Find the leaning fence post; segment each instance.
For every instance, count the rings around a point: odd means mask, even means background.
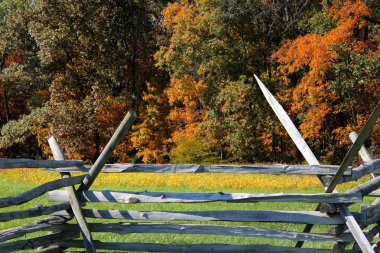
[[[372,158],[370,154],[364,145],[360,148],[359,154],[361,158],[364,162],[368,162],[368,161],[372,160]],[[354,144],[358,137],[358,134],[354,131],[350,133],[349,136],[352,142],[353,142]],[[376,198],[372,204],[373,206],[378,205],[380,204],[380,198]],[[371,176],[373,180],[376,177],[374,173],[371,173]],[[380,226],[380,224],[378,221],[377,225]]]
[[[80,230],[82,234],[85,248],[87,252],[96,253],[96,251],[88,225],[84,217],[74,186],[65,187],[69,196],[69,200],[72,211],[78,223]],[[54,137],[50,137],[48,140],[49,145],[51,149],[55,160],[64,160],[64,155]],[[71,176],[70,173],[63,172],[59,174],[61,174],[62,178],[66,178]]]
[[[296,145],[299,150],[306,159],[309,164],[314,163],[319,164],[319,162],[314,155],[282,107],[256,75],[254,75],[257,82],[265,97]],[[327,194],[335,191],[335,186],[347,168],[354,153],[359,151],[360,147],[369,133],[380,114],[380,103],[379,103],[370,117],[360,134],[358,139],[350,149],[328,187],[326,187],[326,183],[322,177],[318,177],[323,185]],[[373,249],[353,217],[346,206],[342,205],[336,205],[340,210],[340,214],[345,221],[355,239],[359,245],[363,252],[367,252],[374,253]],[[306,233],[310,232],[313,226],[314,225],[308,223],[302,232]],[[295,247],[302,247],[303,243],[304,242],[298,241]],[[318,211],[321,205],[319,204],[316,209]]]
[[[89,189],[107,161],[111,156],[114,150],[121,140],[127,131],[132,125],[134,121],[137,117],[136,113],[130,110],[126,116],[120,124],[102,152],[101,153],[87,175],[78,189],[78,191],[83,191]]]
[[[347,153],[342,162],[340,166],[340,167],[331,181],[330,185],[326,191],[327,193],[331,193],[334,189],[338,183],[344,173],[355,157],[358,153],[362,146],[366,138],[367,138],[380,115],[380,101],[375,108],[373,112],[362,129],[357,138]]]
[[[261,81],[255,74],[254,76],[264,96],[285,129],[307,162],[311,165],[319,165],[319,162],[299,132],[283,108],[275,98]]]
[[[372,160],[372,158],[370,154],[367,149],[366,149],[364,145],[363,145],[359,151],[359,154],[361,158],[364,162],[368,162],[368,161]],[[358,134],[354,131],[349,134],[349,137],[351,140],[354,144],[358,137]]]

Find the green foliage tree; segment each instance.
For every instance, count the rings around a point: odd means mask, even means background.
[[[242,162],[267,161],[300,162],[301,158],[282,127],[266,103],[252,78],[253,74],[258,74],[301,129],[314,150],[329,161],[338,162],[348,144],[347,135],[350,130],[358,130],[368,116],[369,108],[379,100],[379,0],[321,1],[297,0],[277,1],[255,0],[245,1],[203,0],[155,1],[131,0],[36,1],[20,0],[2,0],[0,4],[0,120],[1,131],[0,150],[1,155],[26,156],[49,154],[43,135],[55,134],[69,158],[92,160],[96,158],[129,108],[137,111],[139,116],[132,133],[116,150],[113,160],[153,162],[221,162]],[[371,144],[375,147],[380,145],[378,138],[371,138]],[[375,134],[380,132],[380,127],[375,127]]]
[[[146,87],[146,83],[155,75],[152,56],[155,46],[154,31],[155,27],[154,18],[157,10],[153,8],[156,3],[132,0],[124,1],[62,1],[49,0],[34,2],[30,30],[40,49],[39,55],[42,62],[52,78],[50,89],[50,108],[56,112],[52,120],[53,132],[62,142],[63,146],[69,157],[92,159],[96,157],[112,133],[111,129],[117,125],[129,108],[138,110],[142,104],[142,94]],[[128,150],[124,150],[122,155],[126,160]]]
[[[264,102],[259,91],[253,87],[255,83],[246,81],[256,73],[263,73],[267,80],[271,80],[273,67],[270,58],[271,52],[284,37],[292,36],[297,32],[293,25],[296,20],[292,13],[299,11],[301,1],[292,1],[290,5],[279,2],[255,1],[223,1],[219,0],[205,1],[181,1],[170,4],[164,11],[164,25],[169,36],[168,40],[161,45],[160,50],[156,53],[157,65],[168,71],[171,77],[171,84],[167,91],[172,108],[170,119],[178,133],[188,134],[187,129],[197,129],[194,123],[203,125],[195,135],[211,140],[214,147],[228,159],[243,161],[253,161],[255,156],[260,159],[263,132],[272,133],[271,129],[266,128],[261,122],[272,118],[268,116],[269,111],[262,111]],[[271,87],[277,83],[271,82]],[[244,99],[238,99],[240,95]]]
[[[171,150],[170,155],[170,161],[173,163],[188,163],[186,164],[195,163],[200,164],[214,163],[218,161],[215,157],[216,154],[210,150],[209,145],[205,141],[205,140],[198,136],[194,135],[187,135],[181,134],[181,138],[176,141],[176,146]]]
[[[0,148],[2,156],[9,156],[13,158],[19,157],[43,158],[47,152],[49,148],[46,141],[46,138],[49,134],[51,125],[50,124],[51,112],[47,106],[43,106],[32,111],[30,114],[21,116],[18,120],[11,120],[1,128]]]
[[[244,78],[234,82],[227,82],[216,97],[216,108],[208,111],[201,126],[213,147],[209,147],[215,150],[219,149],[222,154],[228,154],[229,161],[249,162],[253,162],[258,158],[254,157],[261,155],[259,151],[263,148],[258,137],[258,120],[263,114],[259,107],[260,103],[252,98],[258,97],[254,84],[252,79],[248,80]]]
[[[6,0],[0,3],[0,32],[2,36],[0,38],[0,59],[2,110],[1,123],[6,123],[12,119],[16,119],[21,115],[28,112],[31,99],[35,99],[38,95],[38,91],[47,89],[44,75],[41,75],[39,60],[37,54],[37,47],[34,40],[28,31],[28,27],[30,20],[29,14],[30,10],[29,1],[21,0],[10,1]],[[40,106],[44,101],[41,100],[37,106]]]
[[[1,107],[0,124],[2,125],[4,136],[0,138],[1,146],[1,154],[5,156],[13,156],[22,154],[25,156],[32,156],[36,153],[41,154],[41,149],[38,148],[37,139],[32,140],[30,136],[34,131],[24,135],[25,138],[19,138],[10,133],[19,133],[30,128],[35,129],[36,122],[22,116],[31,112],[37,108],[43,106],[48,99],[48,77],[43,73],[38,56],[38,49],[34,39],[29,32],[30,16],[31,7],[29,1],[21,0],[10,1],[5,0],[0,2],[0,81]],[[25,142],[21,152],[10,143],[9,136],[15,136],[14,144],[22,146],[20,140],[26,141]],[[20,122],[14,121],[20,118]],[[30,126],[24,125],[29,122]]]

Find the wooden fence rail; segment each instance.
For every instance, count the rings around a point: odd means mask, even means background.
[[[79,199],[83,202],[104,202],[127,203],[197,203],[221,201],[234,202],[292,202],[315,203],[353,203],[362,202],[362,197],[361,192],[348,193],[314,194],[286,194],[282,193],[272,194],[259,194],[237,193],[183,193],[161,192],[127,192],[105,191],[84,191],[78,193]],[[49,192],[49,201],[68,201],[68,195],[66,191],[61,191],[58,190]]]
[[[134,173],[138,172],[147,173],[218,173],[251,174],[274,174],[297,175],[334,175],[340,166],[332,165],[212,165],[208,166],[197,164],[105,164],[102,170],[103,173],[114,173],[123,172],[127,173],[130,172]],[[86,165],[82,167],[50,168],[45,169],[48,171],[57,172],[87,172],[91,169]],[[351,171],[347,170],[344,175],[351,175]]]
[[[79,237],[79,233],[78,232],[74,232],[68,231],[70,232],[61,232],[37,237],[29,239],[21,240],[13,242],[6,243],[0,244],[0,252],[12,252],[31,249],[35,249],[41,247],[48,246],[53,244],[57,244],[63,241],[63,240],[67,240],[74,239]]]
[[[115,219],[129,221],[133,220],[139,223],[88,223],[88,229],[93,233],[114,233],[127,236],[132,233],[151,234],[157,233],[164,234],[194,234],[217,235],[240,237],[251,237],[314,242],[329,242],[339,244],[347,244],[355,240],[349,230],[338,233],[307,233],[257,227],[252,225],[244,226],[205,224],[194,224],[160,223],[173,221],[210,222],[251,222],[305,224],[336,226],[342,226],[347,223],[341,216],[338,209],[334,209],[334,213],[322,213],[318,211],[252,211],[230,210],[204,211],[159,211],[103,210],[81,208],[84,217],[99,219]],[[67,222],[73,218],[67,191],[57,190],[63,187],[79,185],[86,175],[64,178],[49,182],[21,194],[0,199],[0,205],[4,207],[24,203],[47,193],[49,201],[63,202],[49,206],[38,206],[25,210],[0,213],[0,221],[5,221],[46,215],[51,217],[13,228],[0,231],[0,252],[10,252],[34,248],[40,248],[35,252],[71,252],[65,248],[84,248],[83,242],[80,246],[78,241],[80,229],[77,224]],[[126,204],[147,203],[199,203],[219,201],[247,203],[258,202],[290,202],[321,203],[347,205],[363,202],[363,197],[371,193],[380,186],[379,179],[375,178],[345,193],[290,194],[284,193],[269,194],[239,193],[196,193],[160,192],[82,191],[77,191],[78,199],[82,206],[89,202],[120,203]],[[261,245],[226,245],[218,244],[181,246],[173,244],[121,243],[112,243],[93,241],[93,246],[98,249],[115,250],[150,250],[156,252],[167,250],[171,252],[194,252],[204,246],[204,252],[219,250],[226,252],[234,252],[238,250],[249,252],[264,248],[271,252],[330,252],[324,249],[297,249],[285,247],[273,247]],[[376,208],[369,207],[363,211],[351,213],[357,224],[364,228],[371,224],[375,224],[380,221],[380,211]],[[20,238],[38,231],[46,231],[46,235],[24,240],[7,242],[12,239]],[[373,173],[373,169],[361,169],[377,165],[379,161],[375,160],[358,167],[364,174]],[[363,232],[369,238],[374,238],[374,234],[377,228]],[[141,221],[155,221],[159,223],[141,223]],[[178,166],[175,168],[182,168],[190,165]],[[353,174],[357,168],[351,170]],[[343,252],[356,252],[347,250]]]
[[[142,220],[167,221],[221,221],[244,222],[265,222],[284,223],[307,224],[332,225],[338,225],[345,224],[345,221],[337,214],[327,214],[314,211],[242,211],[238,210],[218,211],[143,211],[121,210],[109,210],[83,209],[84,217],[93,218],[109,219]],[[358,223],[362,226],[367,226],[367,216],[363,213],[354,213],[353,214]],[[68,217],[68,212],[55,212],[53,215]]]
[[[0,161],[0,169],[4,169],[4,168],[8,169],[17,168],[67,168],[69,167],[78,168],[84,165],[83,161],[77,160],[67,160],[63,161],[47,160],[43,160],[21,159],[7,159],[1,158]]]
[[[48,206],[39,205],[35,207],[33,207],[27,210],[19,211],[4,212],[0,213],[0,221],[6,221],[18,219],[22,219],[41,216],[51,214],[56,212],[59,211],[68,209],[70,206],[66,203],[62,203],[60,204],[59,204]]]
[[[164,165],[154,164],[105,164],[102,170],[103,173],[222,173],[245,174],[261,174],[284,175],[304,175],[327,176],[334,176],[339,169],[339,165],[213,165],[207,166],[196,164],[168,164]],[[338,181],[341,183],[357,180],[371,173],[380,174],[380,160],[371,160],[356,168],[349,167],[343,174],[342,178]],[[91,169],[87,165],[79,167],[55,168],[46,168],[45,171],[56,172],[87,172]]]
[[[39,205],[25,210],[17,210],[0,212],[0,221],[5,221],[42,216],[39,220],[0,231],[0,252],[11,252],[36,249],[35,253],[72,252],[72,248],[83,249],[87,252],[95,252],[99,250],[166,252],[248,252],[284,253],[295,252],[305,253],[330,252],[358,252],[373,253],[379,250],[380,243],[376,237],[380,230],[380,199],[369,205],[363,205],[359,212],[352,212],[348,209],[355,203],[363,203],[365,196],[375,195],[380,185],[380,177],[374,176],[380,172],[380,160],[372,160],[369,154],[365,153],[364,163],[356,168],[348,167],[360,148],[362,156],[365,151],[361,146],[380,114],[380,104],[378,105],[340,166],[320,165],[318,161],[283,109],[260,81],[260,88],[309,164],[310,165],[213,165],[209,166],[197,165],[185,165],[105,164],[115,148],[136,117],[133,112],[129,112],[94,165],[89,169],[80,161],[66,161],[54,138],[48,139],[56,161],[36,161],[28,159],[0,159],[0,169],[21,167],[26,168],[42,167],[49,171],[61,173],[62,179],[52,181],[20,194],[0,199],[0,208],[23,204],[43,195],[50,201],[59,203],[46,206]],[[112,191],[108,190],[90,191],[89,189],[103,168],[102,172],[183,173],[216,173],[310,175],[318,176],[326,192],[314,194],[277,193],[273,194],[237,193],[147,192]],[[99,233],[113,233],[128,237],[131,234],[153,234],[206,235],[267,238],[279,240],[291,240],[297,242],[296,248],[269,245],[187,244],[134,242],[105,242],[92,239]],[[315,211],[305,210],[234,210],[188,211],[172,210],[172,203],[207,203],[217,201],[239,203],[243,205],[260,202],[274,202],[319,203]],[[126,209],[135,203],[134,208],[149,203],[163,204],[166,210],[114,210],[110,209],[102,210],[85,207],[89,202],[118,203]],[[344,193],[338,193],[335,189],[337,184],[362,178],[371,174],[371,179]],[[302,232],[264,227],[260,227],[257,223],[306,224],[305,228]],[[331,242],[331,248],[301,248],[304,242]],[[312,225],[322,225],[328,232],[310,233]],[[71,177],[70,173],[77,171],[84,173],[80,176]],[[350,243],[354,245],[351,250],[346,249]],[[36,235],[36,231],[45,233]],[[91,223],[86,220],[92,218]],[[110,219],[109,223],[103,220]],[[222,225],[218,222],[227,222]]]
[[[190,245],[180,244],[168,244],[146,243],[115,243],[94,241],[96,249],[116,250],[120,250],[124,252],[132,251],[163,252],[193,253],[195,252],[204,253],[227,252],[250,253],[291,253],[331,253],[332,251],[328,249],[299,248],[284,247],[268,245],[239,245],[217,244],[194,244]],[[64,247],[70,247],[81,248],[81,241],[75,240],[69,240],[58,244]],[[346,253],[360,253],[360,250],[347,250]]]
[[[2,242],[13,239],[25,236],[27,234],[40,231],[44,231],[48,230],[51,231],[55,231],[57,227],[57,226],[67,224],[68,219],[67,219],[63,217],[54,216],[52,217],[46,218],[44,219],[29,223],[26,224],[18,227],[8,229],[0,231],[0,242]]]
[[[352,234],[347,233],[343,233],[337,236],[326,233],[325,234],[319,233],[300,233],[275,229],[262,228],[250,226],[229,226],[215,225],[193,224],[178,224],[156,223],[110,223],[106,224],[102,223],[90,223],[89,227],[92,232],[105,232],[110,233],[110,232],[122,235],[127,235],[132,233],[145,234],[143,233],[166,234],[197,234],[220,235],[244,237],[252,237],[269,238],[287,240],[298,240],[315,242],[334,241],[345,241],[349,242],[353,240]],[[58,227],[62,230],[67,231],[75,231],[79,232],[78,227],[74,224],[68,224]]]
[[[2,198],[0,198],[0,208],[5,207],[22,204],[34,199],[48,192],[49,191],[72,185],[78,184],[82,181],[84,177],[82,176],[78,176],[76,177],[59,179],[44,184],[33,189],[18,195]]]

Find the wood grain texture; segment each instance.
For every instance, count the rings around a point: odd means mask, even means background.
[[[23,211],[18,211],[4,212],[0,213],[0,221],[7,221],[17,219],[21,219],[40,216],[55,213],[55,212],[68,209],[71,206],[67,203],[60,203],[62,204],[58,204],[49,206],[44,206],[40,205]]]
[[[48,160],[43,160],[21,159],[10,159],[0,158],[0,169],[9,168],[53,168],[74,167],[79,167],[84,165],[83,161],[79,160],[66,160],[62,161]]]
[[[136,113],[132,111],[129,111],[107,144],[104,148],[92,167],[89,172],[84,179],[78,190],[81,191],[88,190],[91,186],[98,175],[108,160],[111,156],[114,150],[119,143],[122,139],[137,117]]]
[[[364,145],[363,144],[359,151],[359,154],[361,158],[364,162],[368,162],[368,161],[372,160],[372,158],[367,149],[366,149]],[[357,140],[358,136],[359,135],[355,132],[351,132],[349,135],[349,137],[353,143]]]
[[[51,246],[51,245],[63,242],[63,241],[73,239],[79,237],[79,233],[75,232],[64,232],[60,233],[56,233],[29,239],[6,243],[0,244],[0,252],[12,252],[29,249],[37,249],[38,247]],[[84,247],[82,245],[80,248]]]
[[[176,234],[194,234],[223,235],[228,236],[251,237],[269,238],[287,240],[296,240],[316,242],[331,241],[352,241],[353,237],[348,234],[343,234],[340,236],[335,236],[330,234],[310,233],[301,233],[290,231],[279,230],[275,229],[261,228],[249,226],[231,226],[211,225],[189,224],[179,224],[157,223],[90,223],[89,226],[91,231],[104,233],[105,232],[115,233],[123,235],[134,233]],[[73,224],[68,224],[64,226],[65,231],[74,230],[78,228]]]
[[[380,222],[380,204],[369,205],[364,211],[363,209],[363,213],[365,213],[367,217],[368,224],[372,224]]]
[[[0,207],[6,207],[15,205],[19,205],[25,203],[42,195],[49,191],[53,190],[72,185],[79,184],[83,180],[84,176],[77,176],[75,177],[55,180],[41,185],[35,188],[25,192],[18,195],[2,198],[0,198]]]
[[[193,221],[227,221],[250,222],[265,222],[290,223],[313,224],[319,224],[334,225],[345,224],[341,217],[337,214],[331,215],[325,214],[315,211],[302,211],[298,212],[294,211],[180,211],[173,211],[169,212],[161,211],[141,211],[107,210],[87,209],[83,209],[83,212],[86,217],[93,218],[116,219],[139,220],[174,221],[172,220]],[[366,214],[360,213],[352,213],[360,225],[366,225]],[[64,216],[69,214],[63,212],[58,212],[52,215]]]
[[[101,172],[108,173],[134,173],[138,172],[147,173],[225,173],[248,174],[272,174],[295,175],[335,175],[339,167],[336,165],[213,165],[207,166],[196,164],[105,164]],[[76,168],[75,167],[67,168],[45,169],[52,172],[88,172],[89,170],[88,166]],[[352,174],[349,168],[343,175],[349,176]]]
[[[95,246],[100,249],[112,250],[131,251],[161,252],[165,252],[194,253],[194,252],[201,253],[229,252],[234,253],[264,253],[262,252],[269,253],[327,253],[327,252],[331,253],[331,250],[316,249],[306,248],[296,248],[265,245],[240,245],[218,244],[196,244],[188,245],[166,244],[144,243],[119,243],[103,242],[95,241]],[[71,240],[60,243],[61,246],[68,247],[76,247],[81,248],[81,242],[76,240]],[[347,253],[358,253],[361,251],[354,251],[348,250]]]
[[[375,177],[375,178],[358,186],[353,188],[346,192],[349,193],[359,193],[363,196],[367,196],[368,195],[372,192],[376,190],[380,187],[380,177]]]
[[[68,195],[68,199],[70,204],[71,210],[76,219],[79,229],[82,235],[85,248],[88,253],[97,253],[93,243],[91,233],[89,229],[86,221],[83,215],[80,203],[79,202],[76,190],[73,185],[66,187],[66,192]],[[50,137],[48,141],[54,157],[54,159],[59,160],[64,160],[64,155],[54,137]],[[62,178],[71,178],[70,173],[61,172]]]
[[[63,248],[59,246],[51,246],[49,247],[38,249],[32,253],[61,253],[63,252]]]
[[[378,159],[376,160],[370,160],[366,162],[360,166],[354,169],[352,169],[351,174],[352,174],[351,179],[352,180],[356,180],[366,175],[370,174],[374,177],[373,178],[375,177],[373,173],[378,173],[380,169],[380,160]]]
[[[359,225],[353,216],[348,210],[347,207],[340,205],[342,204],[337,204],[337,206],[339,210],[341,215],[345,220],[345,222],[351,233],[355,239],[356,242],[359,246],[363,253],[375,253],[375,252]]]
[[[58,217],[51,217],[47,218],[37,221],[33,222],[17,227],[4,230],[0,231],[0,242],[3,242],[12,239],[18,238],[23,236],[29,233],[48,230],[53,231],[57,226],[65,224],[68,220],[68,219],[61,217],[56,216]]]
[[[315,194],[287,194],[283,193],[275,194],[259,194],[237,193],[179,193],[157,192],[125,192],[107,191],[90,191],[78,192],[79,200],[85,202],[106,202],[129,203],[188,203],[211,202],[217,201],[240,202],[294,202],[317,203],[323,202],[326,203],[351,203],[362,202],[362,198],[360,192],[347,194],[348,193]],[[57,190],[49,192],[49,201],[68,201],[68,194],[64,191]]]

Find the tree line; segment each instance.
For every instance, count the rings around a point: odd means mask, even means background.
[[[137,111],[138,119],[131,131],[114,153],[113,161],[156,163],[204,163],[303,162],[302,157],[267,104],[253,78],[257,74],[285,108],[313,150],[323,162],[339,163],[350,145],[348,134],[354,130],[359,131],[380,99],[380,3],[376,0],[284,0],[278,1],[256,0],[184,0],[170,1],[122,0],[31,0],[1,0],[0,5],[0,154],[4,157],[22,157],[45,158],[50,155],[45,136],[55,135],[68,158],[94,161],[128,110]],[[367,144],[374,156],[379,155],[380,127],[377,123]]]

